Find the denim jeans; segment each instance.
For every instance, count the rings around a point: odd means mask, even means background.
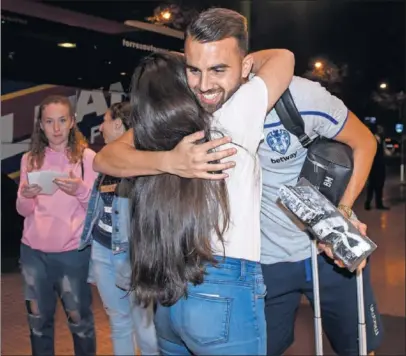
[[[204,283],[196,286],[189,285],[187,297],[181,299],[171,307],[158,306],[155,318],[159,346],[162,355],[266,355],[266,324],[264,310],[264,300],[266,292],[260,264],[254,262],[230,258],[218,258],[219,262],[216,267],[208,265]]]
[[[33,356],[46,355],[55,355],[54,346],[54,319],[57,297],[61,299],[68,321],[69,327],[73,337],[75,356],[96,355],[96,345],[93,314],[91,308],[92,298],[91,289],[87,281],[90,257],[90,248],[80,251],[72,251],[57,253],[47,253],[32,249],[25,244],[21,244],[20,261],[24,284],[24,292],[29,323],[32,352]]]
[[[158,355],[158,349],[155,328],[153,320],[153,306],[144,308],[132,302],[131,294],[116,287],[115,265],[119,265],[127,262],[123,259],[128,258],[128,254],[113,254],[111,249],[106,248],[93,239],[92,246],[92,253],[91,272],[106,310],[109,317],[113,347],[115,355],[135,355],[137,344],[142,355]]]

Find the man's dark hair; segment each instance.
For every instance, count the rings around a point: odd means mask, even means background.
[[[235,38],[243,55],[246,55],[248,51],[248,39],[247,20],[244,16],[233,10],[222,8],[212,8],[202,12],[187,26],[185,39],[189,36],[195,40],[202,43],[219,41],[228,38]]]
[[[121,119],[123,124],[125,128],[125,130],[128,130],[131,126],[131,106],[129,102],[128,101],[124,101],[124,102],[115,103],[111,105],[110,109],[111,115],[112,120],[115,120],[119,118]]]
[[[135,178],[130,195],[130,214],[131,218],[130,245],[130,259],[132,268],[131,287],[137,300],[145,306],[154,300],[165,306],[172,305],[187,293],[188,283],[198,284],[203,282],[206,262],[216,264],[210,238],[215,235],[224,245],[223,235],[229,224],[229,206],[227,190],[224,180],[218,181],[194,178],[189,179],[170,174],[140,176]],[[132,79],[131,103],[133,107],[132,122],[135,149],[150,151],[170,151],[186,136],[199,131],[205,131],[205,141],[211,140],[212,136],[210,131],[212,118],[201,106],[188,86],[185,70],[184,57],[167,53],[154,53],[142,60],[136,69]]]

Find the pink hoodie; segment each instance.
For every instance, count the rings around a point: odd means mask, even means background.
[[[34,198],[26,198],[21,195],[21,190],[22,184],[27,182],[27,153],[21,158],[20,183],[16,205],[18,213],[25,218],[22,242],[34,249],[46,252],[57,252],[70,251],[78,248],[79,242],[83,227],[88,202],[93,184],[97,176],[92,167],[95,152],[89,149],[85,149],[83,157],[84,175],[84,181],[77,191],[75,196],[70,196],[59,189],[52,195],[39,195]],[[72,170],[77,177],[81,177],[81,167],[80,163],[74,164],[70,164],[65,152],[57,152],[47,147],[45,155],[44,164],[40,170],[51,170],[64,172],[68,173]]]

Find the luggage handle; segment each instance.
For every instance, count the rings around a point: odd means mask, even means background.
[[[319,280],[317,254],[317,240],[313,240],[311,244],[311,251],[313,282],[314,306],[315,343],[316,355],[321,356],[323,355],[322,324],[320,303]],[[363,285],[363,270],[357,270],[356,273],[357,295],[358,326],[358,334],[359,356],[367,356],[367,340],[365,314],[364,296]]]

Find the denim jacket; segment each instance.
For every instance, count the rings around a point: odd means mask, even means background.
[[[116,273],[116,284],[120,289],[128,290],[131,276],[131,269],[128,252],[130,224],[129,209],[129,201],[127,197],[114,196],[112,206],[112,241],[111,248],[113,256],[113,261]],[[102,175],[99,175],[94,184],[92,189],[80,242],[78,250],[81,250],[92,244],[93,239],[92,232],[93,228],[98,221],[102,214],[104,209],[104,203],[98,188]],[[88,282],[94,282],[92,275],[92,267],[90,265]]]

